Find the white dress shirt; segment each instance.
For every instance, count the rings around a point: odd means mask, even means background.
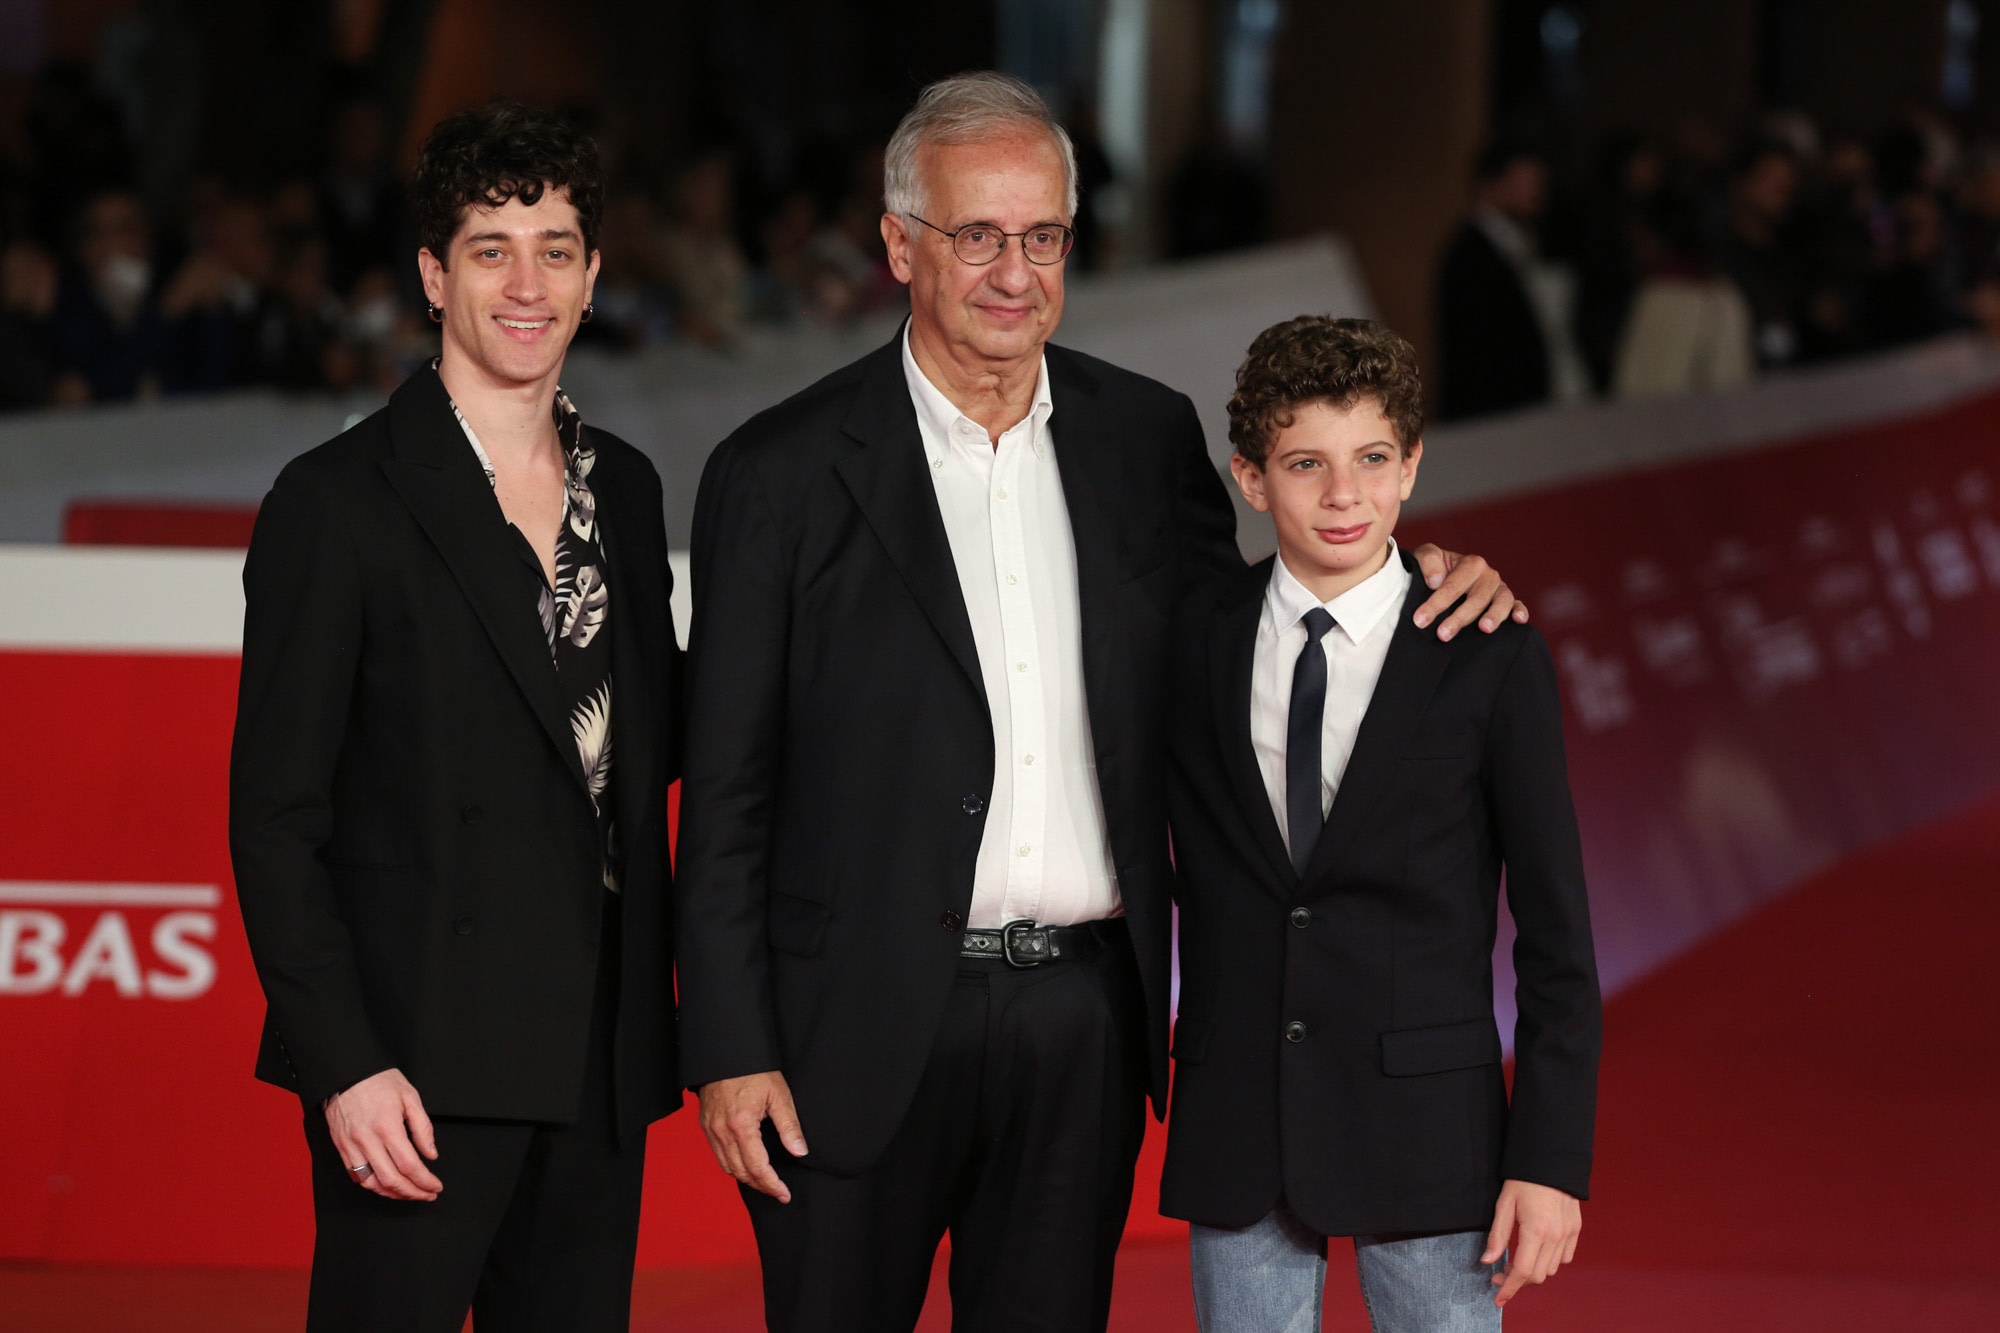
[[[1391,537],[1385,565],[1366,580],[1324,604],[1289,570],[1281,556],[1275,562],[1255,640],[1251,697],[1251,735],[1261,774],[1285,845],[1290,846],[1287,812],[1286,755],[1291,690],[1296,663],[1309,638],[1302,620],[1312,608],[1323,605],[1337,625],[1319,640],[1329,664],[1321,743],[1321,817],[1329,813],[1383,665],[1410,579]]]
[[[976,867],[968,927],[994,928],[1019,918],[1059,926],[1121,914],[1097,777],[1084,689],[1075,549],[1050,429],[1053,407],[1045,360],[1041,366],[1029,415],[993,441],[984,427],[966,417],[924,376],[911,351],[906,327],[902,362],[974,639],[994,734],[996,770]]]

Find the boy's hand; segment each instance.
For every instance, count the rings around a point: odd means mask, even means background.
[[[1491,1281],[1500,1288],[1493,1301],[1502,1310],[1522,1286],[1529,1283],[1540,1284],[1552,1277],[1563,1263],[1572,1262],[1581,1226],[1581,1205],[1575,1197],[1551,1187],[1518,1180],[1506,1180],[1500,1193],[1482,1264],[1492,1264],[1507,1254],[1508,1267]]]
[[[1437,591],[1414,614],[1414,622],[1420,629],[1427,626],[1463,595],[1464,603],[1438,628],[1438,638],[1447,641],[1477,617],[1482,631],[1491,633],[1508,617],[1525,624],[1530,616],[1526,606],[1516,600],[1497,572],[1479,555],[1458,555],[1427,543],[1412,550],[1427,585]]]

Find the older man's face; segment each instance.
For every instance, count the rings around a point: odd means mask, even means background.
[[[884,233],[894,274],[911,287],[913,335],[959,361],[1014,362],[1038,355],[1062,315],[1064,264],[1038,265],[1028,262],[1017,237],[1010,237],[1000,257],[986,265],[967,265],[955,256],[950,238],[917,223],[893,216],[885,219]],[[1026,132],[981,143],[927,146],[917,161],[924,187],[925,220],[949,232],[971,223],[987,223],[1014,234],[1045,223],[1068,223],[1062,162],[1056,145],[1046,134]]]

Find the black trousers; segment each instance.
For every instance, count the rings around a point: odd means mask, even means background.
[[[788,1155],[766,1129],[774,1163],[793,1193],[790,1204],[744,1189],[763,1267],[767,1326],[776,1333],[911,1330],[920,1314],[936,1249],[947,1231],[952,1241],[950,1281],[954,1333],[1103,1330],[1108,1320],[1115,1253],[1125,1224],[1145,1116],[1144,1009],[1138,974],[1122,921],[1098,926],[1103,943],[1091,956],[1018,971],[999,960],[963,960],[914,1101],[884,1157],[859,1176],[836,1176]]]
[[[387,1199],[354,1185],[341,1162],[320,1107],[306,1107],[304,1128],[311,1152],[316,1236],[307,1321],[308,1333],[459,1333],[470,1307],[477,1333],[532,1333],[628,1329],[647,1130],[642,1126],[620,1137],[615,1126],[611,1057],[617,991],[615,926],[608,922],[591,1024],[579,1119],[564,1125],[433,1117],[439,1158],[430,1165],[445,1187],[433,1203]]]

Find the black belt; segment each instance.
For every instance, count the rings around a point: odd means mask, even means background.
[[[1016,968],[1029,968],[1048,962],[1098,957],[1125,926],[1123,918],[1112,918],[1070,926],[1042,926],[1029,919],[1016,919],[997,929],[968,929],[963,933],[959,957],[1003,960]]]

